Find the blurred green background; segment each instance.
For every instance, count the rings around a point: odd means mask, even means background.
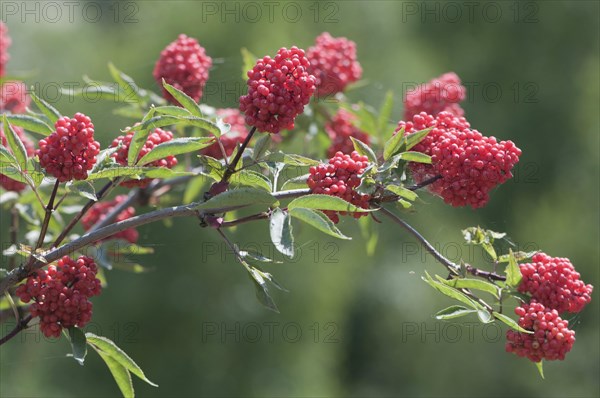
[[[524,152],[513,179],[498,189],[486,209],[453,209],[428,194],[407,219],[449,257],[477,261],[479,253],[461,244],[461,229],[474,225],[508,233],[521,249],[542,249],[551,255],[570,258],[587,282],[599,287],[599,3],[586,1],[560,2],[412,2],[367,0],[318,2],[98,1],[68,5],[64,2],[2,2],[2,16],[13,40],[8,74],[26,74],[27,84],[37,84],[43,96],[68,116],[80,110],[93,118],[99,141],[106,146],[129,121],[111,113],[117,105],[58,96],[56,87],[83,83],[82,74],[108,81],[107,61],[111,61],[145,87],[156,89],[151,73],[161,49],[183,32],[198,39],[215,61],[203,102],[216,107],[235,106],[243,88],[241,46],[258,55],[273,54],[282,46],[309,47],[323,30],[355,40],[367,85],[348,93],[349,98],[378,106],[389,88],[395,92],[394,122],[402,117],[402,95],[407,87],[454,70],[469,88],[465,109],[470,123],[485,134],[515,141]],[[111,270],[104,295],[94,299],[94,322],[88,329],[113,339],[142,366],[149,378],[161,386],[157,389],[134,380],[138,396],[541,396],[600,396],[598,291],[584,312],[570,320],[578,339],[566,362],[545,364],[546,380],[541,380],[531,362],[504,353],[504,327],[482,327],[474,318],[456,322],[436,322],[431,315],[452,303],[419,280],[424,271],[444,273],[442,268],[423,253],[412,238],[389,222],[377,226],[381,238],[374,256],[368,256],[358,226],[350,218],[339,225],[354,241],[335,241],[305,226],[295,226],[299,254],[296,260],[268,268],[291,293],[274,292],[281,314],[270,313],[256,302],[253,285],[213,231],[199,228],[195,219],[175,219],[170,229],[161,224],[140,227],[140,244],[154,246],[156,254],[138,259],[154,271],[138,275]],[[84,369],[65,356],[69,344],[64,340],[48,342],[32,331],[7,343],[0,351],[0,396],[5,397],[80,397],[117,396],[119,392],[106,367],[95,354],[90,352]],[[271,251],[266,222],[240,226],[232,237],[241,244]],[[6,212],[2,212],[2,235],[7,232]],[[58,4],[60,16],[48,4]]]

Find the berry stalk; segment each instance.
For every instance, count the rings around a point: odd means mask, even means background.
[[[229,165],[224,174],[220,182],[221,183],[227,183],[231,175],[235,173],[235,169],[241,158],[245,149],[248,145],[253,136],[256,131],[256,127],[254,125],[249,132],[245,139],[241,145],[233,160]]]

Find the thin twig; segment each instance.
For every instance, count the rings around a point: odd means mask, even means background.
[[[220,182],[227,182],[231,176],[235,171],[235,169],[245,150],[253,136],[256,131],[256,127],[253,126],[240,147],[233,160],[229,165],[226,170]]]
[[[38,238],[37,242],[32,252],[30,262],[32,257],[33,259],[33,254],[37,249],[41,247],[45,238],[50,220],[54,209],[54,202],[58,189],[60,183],[58,178],[55,183],[50,197],[47,205],[45,209],[45,214],[44,218]]]
[[[265,219],[269,219],[270,213],[268,212],[262,212],[260,213],[254,214],[236,219],[237,220],[226,221],[221,224],[220,228],[224,228],[231,227],[242,224],[248,222]]]
[[[28,315],[20,321],[17,324],[8,334],[0,339],[0,345],[4,344],[5,343],[14,337],[20,332],[28,327],[28,323],[32,320],[32,315]]]

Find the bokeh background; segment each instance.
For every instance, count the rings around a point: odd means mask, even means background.
[[[241,46],[261,56],[293,44],[306,49],[323,30],[355,40],[367,84],[348,93],[350,99],[378,106],[389,88],[396,94],[392,121],[402,118],[402,95],[408,86],[454,70],[470,89],[464,107],[470,123],[485,134],[515,141],[524,152],[513,179],[496,191],[486,209],[454,209],[426,194],[407,219],[449,257],[478,261],[479,253],[462,244],[461,229],[475,225],[508,233],[520,249],[542,249],[551,255],[570,258],[587,282],[599,286],[599,4],[591,1],[494,2],[311,1],[275,2],[165,1],[90,1],[67,6],[66,2],[2,1],[2,14],[13,40],[8,72],[40,87],[43,96],[67,115],[80,111],[92,116],[100,142],[106,146],[129,121],[112,113],[117,104],[87,101],[57,94],[56,87],[83,82],[82,75],[108,81],[107,61],[112,61],[144,87],[157,89],[150,73],[161,50],[181,32],[197,38],[216,61],[203,102],[219,107],[234,106],[243,87]],[[266,311],[255,299],[253,285],[213,231],[199,228],[194,219],[175,219],[171,225],[157,224],[140,227],[141,244],[155,247],[155,254],[138,259],[153,270],[143,275],[111,270],[104,295],[94,299],[95,319],[89,329],[113,339],[142,366],[149,378],[161,386],[157,389],[135,380],[138,396],[412,396],[599,396],[599,292],[584,312],[570,320],[578,339],[566,362],[545,364],[546,380],[541,380],[531,362],[504,353],[504,327],[482,327],[474,318],[439,323],[431,315],[452,303],[421,281],[424,271],[444,272],[405,232],[387,222],[377,226],[380,241],[374,254],[369,256],[357,225],[351,219],[342,221],[341,229],[355,238],[352,242],[334,241],[308,227],[296,226],[297,260],[267,267],[290,292],[274,292],[281,314]],[[33,331],[4,345],[0,352],[0,396],[5,397],[76,397],[119,396],[119,392],[102,360],[90,352],[84,369],[64,355],[69,349],[67,341],[46,341]],[[267,223],[243,225],[232,234],[238,243],[270,251]],[[6,211],[2,209],[2,236],[7,236]],[[61,15],[46,5],[56,3]]]

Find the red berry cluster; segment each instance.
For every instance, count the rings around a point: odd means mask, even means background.
[[[11,44],[11,40],[8,34],[8,29],[4,23],[4,22],[0,21],[0,77],[4,77],[6,70],[6,64],[10,58],[8,52],[8,48]]]
[[[112,156],[118,163],[124,166],[128,164],[128,152],[131,141],[134,135],[133,130],[124,136],[119,136],[113,140],[111,147],[120,147]],[[167,142],[173,139],[172,132],[156,128],[148,137],[146,142],[139,153],[138,160],[144,156],[156,146],[162,143]],[[147,166],[173,168],[177,163],[177,159],[171,155],[148,164]],[[146,178],[139,180],[132,179],[124,181],[119,185],[127,187],[136,187],[145,188],[153,179]]]
[[[355,149],[350,137],[353,137],[363,142],[368,145],[370,144],[370,136],[356,127],[353,122],[356,118],[352,113],[344,109],[340,109],[332,119],[325,124],[325,129],[329,136],[332,142],[328,150],[328,155],[331,159],[337,152],[341,152],[345,154],[349,154]]]
[[[422,112],[413,117],[409,122],[400,121],[396,133],[404,126],[407,135],[433,126],[430,133],[411,150],[422,152],[432,157],[432,164],[412,163],[408,164],[414,179],[417,183],[436,176],[443,177],[428,186],[430,191],[442,197],[446,203],[456,207],[469,205],[473,208],[483,207],[489,201],[489,191],[512,177],[511,170],[518,161],[522,151],[511,141],[497,141],[495,137],[486,137],[476,130],[472,130],[468,122],[462,117],[457,117],[447,112],[442,112],[435,117]]]
[[[444,110],[457,116],[463,116],[465,111],[457,104],[464,100],[466,95],[466,89],[461,84],[460,78],[454,72],[448,72],[434,79],[407,92],[404,99],[404,116],[405,120],[410,120],[413,116],[422,112],[435,116]]]
[[[370,195],[357,193],[356,189],[361,183],[360,175],[364,172],[368,165],[368,157],[359,155],[355,150],[349,155],[338,152],[330,159],[328,163],[310,167],[307,183],[313,194],[324,194],[338,197],[358,207],[368,209],[369,205]],[[339,222],[338,211],[323,211],[335,224]],[[352,213],[353,217],[358,219],[367,213]],[[339,212],[343,216],[348,212]]]
[[[242,143],[249,133],[246,127],[244,117],[238,109],[232,108],[225,108],[216,111],[217,116],[221,117],[225,123],[230,124],[230,131],[219,138],[225,150],[226,155],[230,156],[238,143]],[[219,145],[216,143],[201,150],[201,154],[209,156],[218,159],[222,159],[223,155]]]
[[[526,357],[535,362],[539,362],[543,359],[550,360],[564,360],[566,354],[571,350],[575,340],[575,331],[568,329],[568,321],[561,319],[558,312],[554,309],[546,308],[543,304],[533,301],[532,302],[515,308],[515,313],[520,317],[518,323],[521,328],[534,332],[531,334],[518,332],[512,329],[507,331],[507,341],[505,348],[507,352],[512,352],[521,357]]]
[[[99,202],[93,205],[83,217],[82,222],[84,230],[88,231],[93,225],[102,220],[112,211],[112,209],[121,204],[127,197],[127,195],[118,195],[114,200],[107,202]],[[134,228],[129,228],[116,234],[104,239],[104,240],[113,239],[123,239],[131,243],[137,242],[139,236],[138,231]],[[129,206],[116,216],[116,222],[127,220],[135,215],[135,207]]]
[[[41,167],[62,182],[73,180],[85,180],[96,161],[100,148],[100,144],[94,140],[94,126],[89,117],[81,113],[76,113],[73,118],[62,117],[55,124],[55,132],[49,136],[39,141],[39,149],[35,152],[39,158]]]
[[[3,174],[0,174],[0,184],[5,190],[10,191],[20,192],[25,189],[27,185],[23,183],[16,181]],[[35,151],[34,146],[32,142],[25,134],[23,129],[17,126],[11,126],[24,145],[28,156],[29,157],[33,156]],[[3,146],[8,147],[8,143],[4,133],[3,123],[0,123],[0,141]]]
[[[571,262],[566,258],[553,258],[544,253],[538,253],[533,256],[531,263],[520,264],[522,279],[518,290],[522,293],[529,293],[534,300],[549,308],[555,309],[560,313],[567,312],[576,313],[581,311],[591,300],[591,295],[593,288],[591,284],[586,285],[580,278],[580,274],[575,269]]]
[[[310,65],[304,51],[296,47],[290,49],[281,48],[275,57],[266,56],[262,59],[258,60],[252,70],[248,71],[248,93],[240,98],[240,109],[245,115],[245,120],[248,125],[256,127],[259,131],[277,134],[284,129],[290,130],[294,128],[294,119],[303,112],[305,106],[309,101],[315,90],[315,77],[308,72]]]
[[[32,101],[27,92],[27,88],[23,82],[19,81],[8,81],[0,86],[0,112],[10,112],[14,114],[25,113],[26,109]]]
[[[46,337],[59,337],[61,332],[62,328],[69,328],[74,326],[83,327],[92,319],[92,304],[88,298],[101,294],[101,281],[96,278],[97,267],[93,259],[81,255],[76,261],[64,255],[55,265],[50,265],[47,270],[39,270],[33,275],[28,277],[25,283],[19,286],[16,291],[16,295],[25,303],[34,301],[30,308],[32,317],[40,317],[40,328]]]
[[[360,79],[362,74],[362,68],[357,60],[356,49],[356,44],[352,41],[344,37],[336,38],[332,37],[327,31],[316,38],[316,45],[307,49],[307,56],[311,66],[309,72],[315,76],[317,89],[316,96],[321,97],[344,91],[347,85]]]
[[[178,101],[173,98],[172,95],[165,90],[162,84],[163,77],[166,82],[183,92],[198,102],[202,96],[204,87],[208,79],[209,70],[212,65],[212,58],[206,54],[205,49],[201,47],[196,39],[180,34],[178,39],[169,44],[162,52],[154,68],[153,75],[158,84],[162,89],[164,98],[175,105],[179,105]]]

